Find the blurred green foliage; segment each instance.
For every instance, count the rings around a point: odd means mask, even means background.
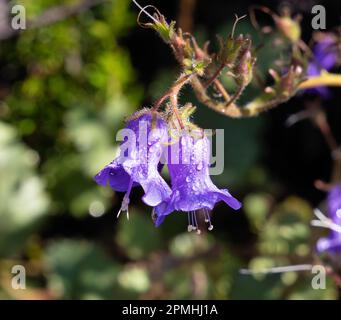
[[[336,289],[330,280],[326,290],[313,290],[310,284],[312,275],[308,273],[259,276],[240,275],[240,267],[248,267],[256,271],[264,268],[311,261],[312,239],[309,222],[312,217],[312,208],[303,200],[293,195],[279,202],[268,192],[279,188],[259,162],[263,147],[261,135],[266,122],[263,118],[241,121],[229,120],[200,107],[195,119],[202,127],[225,128],[225,153],[226,164],[224,174],[214,178],[217,183],[230,186],[234,194],[244,194],[244,212],[235,214],[226,209],[217,211],[221,218],[218,228],[212,233],[199,236],[185,232],[186,218],[183,214],[172,214],[159,229],[154,228],[150,216],[152,211],[137,201],[130,208],[131,216],[129,222],[123,216],[117,221],[112,210],[119,205],[118,197],[108,188],[97,187],[91,177],[113,158],[116,151],[115,134],[122,127],[124,118],[137,109],[142,98],[142,84],[138,84],[128,51],[119,42],[135,24],[136,13],[129,9],[130,0],[112,0],[50,26],[24,32],[17,37],[2,42],[0,52],[1,68],[7,81],[1,83],[0,126],[0,298],[105,299],[139,298],[194,299],[282,299],[324,299],[336,297]],[[243,217],[248,223],[247,231],[255,237],[252,243],[240,244],[227,237],[229,216]],[[27,269],[28,287],[21,296],[10,287],[11,276],[10,269],[12,264],[23,264]],[[61,4],[56,0],[25,0],[28,19],[33,19],[52,6]],[[174,73],[165,68],[150,86],[149,93],[155,98],[172,83]],[[195,99],[186,90],[182,99]],[[242,23],[241,28],[249,31],[250,27]],[[268,56],[261,61],[268,62],[272,58]],[[62,1],[67,5],[76,1]]]

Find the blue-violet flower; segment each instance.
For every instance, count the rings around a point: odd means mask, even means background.
[[[146,109],[144,109],[132,115],[129,120],[123,134],[126,139],[121,143],[119,156],[97,174],[94,178],[97,183],[103,186],[110,185],[115,191],[126,192],[118,216],[122,211],[126,211],[129,219],[128,208],[130,200],[129,198],[132,187],[141,185],[145,193],[143,200],[146,204],[154,207],[170,197],[171,191],[168,185],[160,175],[158,169],[160,168],[159,164],[163,149],[168,141],[167,124],[159,114]]]
[[[196,230],[200,233],[197,220],[196,212],[202,210],[205,220],[209,225],[208,230],[213,230],[210,218],[209,210],[212,210],[216,203],[222,200],[235,210],[239,209],[241,206],[240,202],[233,197],[226,189],[218,189],[213,183],[209,175],[210,159],[210,145],[209,140],[204,134],[199,138],[194,137],[187,131],[178,138],[178,143],[170,143],[168,150],[168,166],[171,179],[172,190],[172,194],[169,200],[159,205],[154,209],[157,217],[155,223],[157,227],[162,223],[167,215],[174,211],[182,211],[188,213],[188,231]]]
[[[319,253],[326,252],[332,253],[341,252],[341,184],[340,184],[333,187],[329,193],[327,199],[328,212],[329,218],[325,217],[319,211],[314,213],[320,218],[320,225],[324,226],[332,230],[329,236],[324,238],[319,239],[317,243],[317,250]]]

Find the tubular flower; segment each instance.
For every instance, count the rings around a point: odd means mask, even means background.
[[[328,237],[322,238],[317,242],[317,251],[320,253],[325,252],[334,253],[341,252],[341,184],[336,186],[329,192],[327,200],[328,208],[329,220],[326,216],[320,220],[324,223],[327,228],[331,229],[331,233]]]
[[[200,210],[204,213],[205,222],[209,224],[208,230],[213,230],[210,218],[209,211],[212,210],[216,203],[222,200],[232,208],[236,210],[241,207],[240,202],[233,197],[226,189],[218,189],[212,181],[209,174],[210,160],[210,146],[209,139],[203,135],[199,138],[195,138],[187,132],[180,136],[177,143],[170,143],[168,150],[168,166],[171,179],[172,193],[170,199],[166,202],[161,204],[155,208],[156,218],[155,224],[158,226],[162,223],[167,215],[174,211],[188,212],[188,231],[196,230],[200,233],[198,226],[196,213]]]
[[[330,35],[327,35],[317,42],[313,49],[314,58],[309,62],[307,70],[307,76],[311,77],[320,75],[322,70],[330,70],[334,67],[338,60],[338,52],[336,44],[334,37]],[[317,87],[313,89],[309,89],[308,92],[318,93],[321,97],[326,98],[330,97],[330,93],[327,87]]]
[[[125,138],[120,147],[120,152],[119,156],[97,174],[94,178],[99,185],[105,186],[109,183],[112,189],[121,192],[126,192],[118,216],[122,211],[126,211],[129,219],[128,211],[129,198],[132,187],[141,185],[145,193],[142,199],[147,205],[156,206],[170,197],[171,190],[159,173],[160,166],[159,165],[163,150],[168,140],[167,124],[158,113],[147,110],[142,110],[131,116],[123,133]]]

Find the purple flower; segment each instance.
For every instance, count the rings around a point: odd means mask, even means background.
[[[331,233],[328,237],[319,239],[317,243],[317,251],[320,253],[324,252],[335,253],[341,251],[341,184],[340,184],[332,188],[328,195],[327,201],[329,218],[328,220],[326,217],[321,216],[320,220],[327,228],[331,229]],[[321,215],[321,213],[316,213],[319,214]]]
[[[168,136],[167,125],[160,115],[151,111],[144,109],[131,116],[123,133],[126,138],[120,146],[120,153],[117,158],[98,173],[94,178],[97,183],[103,186],[110,185],[115,191],[126,192],[118,215],[123,211],[127,211],[127,216],[129,217],[128,213],[129,197],[132,187],[141,185],[145,193],[143,200],[147,205],[154,206],[158,205],[170,196],[171,191],[168,185],[159,174],[159,163],[164,148],[168,141]]]
[[[307,75],[310,77],[317,76],[321,74],[321,70],[325,70],[329,71],[334,67],[338,60],[338,53],[334,37],[331,35],[327,35],[317,42],[313,49],[314,58],[309,62],[307,70]],[[318,93],[321,97],[326,98],[330,98],[330,92],[327,87],[320,86],[313,89],[309,89],[308,92]]]
[[[209,230],[213,229],[210,218],[209,210],[212,210],[216,203],[222,200],[235,210],[239,209],[241,206],[240,202],[233,197],[226,189],[218,189],[213,183],[209,174],[209,169],[210,143],[206,136],[195,138],[188,133],[183,133],[176,143],[170,143],[168,150],[168,166],[171,179],[172,193],[170,199],[162,203],[155,208],[157,218],[155,223],[157,227],[162,223],[167,215],[174,211],[182,211],[188,213],[188,231],[197,230],[199,234],[196,212],[202,210],[206,222],[209,223]]]

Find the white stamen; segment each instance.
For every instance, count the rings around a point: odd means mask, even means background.
[[[338,209],[336,213],[337,217],[340,218],[341,218],[341,209]]]
[[[122,211],[126,211],[127,219],[128,221],[129,219],[129,212],[128,208],[130,200],[129,197],[129,193],[126,193],[124,197],[122,202],[121,207],[117,215],[117,217],[118,219]]]
[[[189,232],[193,231],[193,227],[192,222],[191,213],[188,212],[187,214],[188,216],[188,229],[187,227],[188,232]]]
[[[121,213],[122,209],[121,208],[118,212],[116,218],[117,216],[117,220],[118,219]]]
[[[209,211],[205,208],[203,210],[205,218],[205,223],[208,223],[209,224],[208,229],[208,231],[212,231],[213,229],[213,225],[212,225]]]
[[[192,218],[194,222],[194,228],[192,229],[197,230],[198,229],[198,225],[196,216],[196,212],[194,210],[192,213],[192,217],[194,218]]]

